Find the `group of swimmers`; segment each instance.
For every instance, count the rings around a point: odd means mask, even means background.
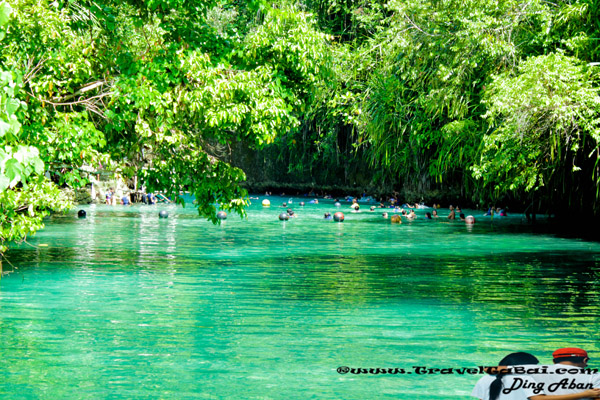
[[[384,219],[390,219],[392,223],[397,223],[401,224],[403,218],[410,221],[418,218],[415,209],[431,209],[425,213],[424,218],[430,220],[441,218],[449,220],[459,220],[469,225],[475,224],[476,220],[472,215],[465,215],[459,206],[450,205],[448,209],[449,213],[443,217],[438,214],[438,210],[442,208],[440,204],[433,204],[431,207],[423,203],[406,203],[399,206],[397,199],[393,197],[389,199],[390,205],[386,205],[381,201],[378,206],[372,205],[369,209],[370,212],[374,212],[378,209],[391,209],[389,213],[388,211],[381,213]],[[363,201],[364,198],[358,199],[350,196],[346,196],[345,200],[351,202],[350,207],[353,213],[359,213],[361,207],[358,201]],[[490,207],[485,216],[491,215],[493,219],[494,214],[506,217],[507,213],[506,209],[493,207]],[[323,219],[333,219],[332,213],[326,212]],[[288,209],[288,217],[294,217],[298,216],[290,209]],[[319,204],[317,197],[307,203],[311,204]],[[336,207],[342,206],[338,198],[334,199]],[[288,208],[288,203],[284,202],[281,207]],[[288,201],[290,205],[293,200],[291,197]],[[389,215],[392,211],[397,214]],[[304,206],[304,201],[299,203]]]
[[[488,216],[492,216],[495,214],[497,214],[501,216],[507,216],[507,210],[499,207],[495,208],[493,207],[489,207],[487,212],[483,215]]]
[[[408,212],[403,208],[398,207],[394,208],[394,211],[400,211],[400,214],[395,214],[390,217],[392,223],[402,223],[402,217],[411,220],[417,219],[417,215],[414,210],[414,205]],[[461,211],[460,207],[449,206],[450,213],[446,218],[450,220],[456,219],[456,212],[459,212],[459,219],[468,224],[474,224],[476,219],[472,216],[466,216]],[[440,218],[437,209],[441,206],[437,205],[434,205],[432,212],[425,212],[425,218],[430,220]],[[287,216],[290,218],[298,217],[291,208],[288,208],[288,202],[283,202],[281,207],[286,209]],[[350,207],[354,213],[360,212],[360,206],[357,200],[353,199]],[[331,212],[324,212],[324,219],[333,219]],[[389,215],[388,212],[383,212],[382,215],[384,219],[388,219]],[[369,211],[372,212],[376,211],[376,206],[370,206]],[[318,199],[309,201],[309,203],[318,204]],[[339,200],[335,198],[336,206],[340,206]],[[380,202],[380,208],[388,208],[381,203]],[[304,202],[300,202],[300,205],[304,205]],[[290,205],[292,200],[290,198]]]
[[[534,355],[523,352],[511,353],[502,359],[497,367],[488,368],[487,373],[476,384],[470,395],[481,400],[564,400],[600,398],[600,375],[596,370],[586,369],[589,358],[587,352],[580,348],[562,348],[553,352],[553,365],[539,365],[539,361]]]
[[[390,218],[392,223],[402,223],[402,216],[408,220],[413,220],[417,218],[417,215],[413,209],[419,208],[424,209],[432,209],[432,212],[425,212],[425,219],[435,219],[439,218],[437,209],[441,208],[439,204],[435,204],[431,207],[421,204],[414,203],[414,205],[408,204],[404,204],[401,206],[395,206],[393,203],[389,208],[393,208],[395,212],[400,212],[400,214],[395,214]],[[450,212],[446,218],[450,220],[455,220],[457,211],[459,214],[459,219],[469,224],[475,223],[475,218],[472,216],[466,216],[458,206],[456,207],[450,204],[449,208]],[[360,206],[355,198],[353,199],[350,208],[352,208],[354,212],[359,212]],[[388,212],[382,212],[383,219],[387,219],[389,216]],[[380,203],[378,208],[388,208],[382,203]],[[370,210],[371,212],[375,211],[376,207],[371,205]],[[408,212],[404,207],[410,208]]]

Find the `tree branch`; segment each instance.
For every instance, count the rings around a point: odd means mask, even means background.
[[[102,86],[108,82],[105,80],[101,80],[86,85],[77,90],[76,92],[70,95],[60,98],[55,98],[52,100],[57,101],[61,101],[63,102],[76,97],[84,93],[92,90]]]
[[[36,65],[33,69],[32,69],[24,76],[23,81],[23,85],[26,85],[39,71],[43,66],[43,64],[48,60],[46,59],[41,59]],[[29,59],[28,62],[28,66],[26,67],[30,68],[33,63],[33,59]]]
[[[408,20],[411,25],[419,31],[428,36],[430,36],[435,37],[440,35],[436,35],[428,33],[424,31],[411,20],[406,13],[404,13],[404,17]]]

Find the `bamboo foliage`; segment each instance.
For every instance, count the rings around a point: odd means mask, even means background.
[[[505,73],[496,77],[487,92],[484,101],[488,106],[488,111],[484,116],[490,123],[490,133],[484,136],[481,161],[472,168],[476,176],[494,184],[494,190],[501,192],[522,189],[527,192],[540,190],[545,187],[551,191],[555,190],[566,199],[566,205],[572,205],[578,195],[572,192],[571,185],[575,182],[587,182],[586,186],[596,187],[600,184],[595,169],[589,170],[588,165],[597,165],[600,135],[600,97],[598,93],[598,70],[587,66],[578,59],[558,53],[552,53],[545,56],[532,57],[523,62],[515,73]]]

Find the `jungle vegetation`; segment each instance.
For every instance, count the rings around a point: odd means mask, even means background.
[[[600,99],[599,95],[600,0],[547,1],[543,0],[247,0],[0,0],[0,253],[42,227],[44,216],[71,207],[60,188],[86,186],[89,171],[112,171],[175,197],[182,189],[194,193],[199,214],[216,222],[218,208],[243,214],[247,200],[246,173],[266,179],[293,180],[320,186],[331,182],[382,191],[401,190],[418,197],[429,191],[453,191],[474,204],[490,204],[510,198],[543,210],[570,209],[598,216],[600,212]]]

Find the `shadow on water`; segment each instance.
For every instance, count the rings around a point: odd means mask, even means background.
[[[471,304],[483,303],[509,311],[513,308],[525,318],[536,319],[553,314],[589,316],[600,311],[600,293],[598,289],[600,274],[600,254],[594,251],[579,250],[576,257],[569,251],[549,251],[470,255],[397,254],[389,255],[359,255],[349,256],[297,253],[285,256],[242,256],[223,258],[218,256],[207,258],[200,254],[179,254],[175,256],[177,267],[175,273],[172,265],[165,261],[167,251],[152,251],[149,255],[137,250],[95,250],[82,255],[82,251],[74,248],[48,248],[42,249],[24,248],[11,255],[11,262],[19,267],[18,272],[26,279],[28,274],[85,269],[99,274],[116,273],[131,273],[174,274],[186,276],[203,276],[214,281],[220,280],[236,291],[244,292],[251,296],[276,300],[300,300],[310,302],[332,301],[348,304],[363,304],[407,300],[419,300],[438,303]]]

